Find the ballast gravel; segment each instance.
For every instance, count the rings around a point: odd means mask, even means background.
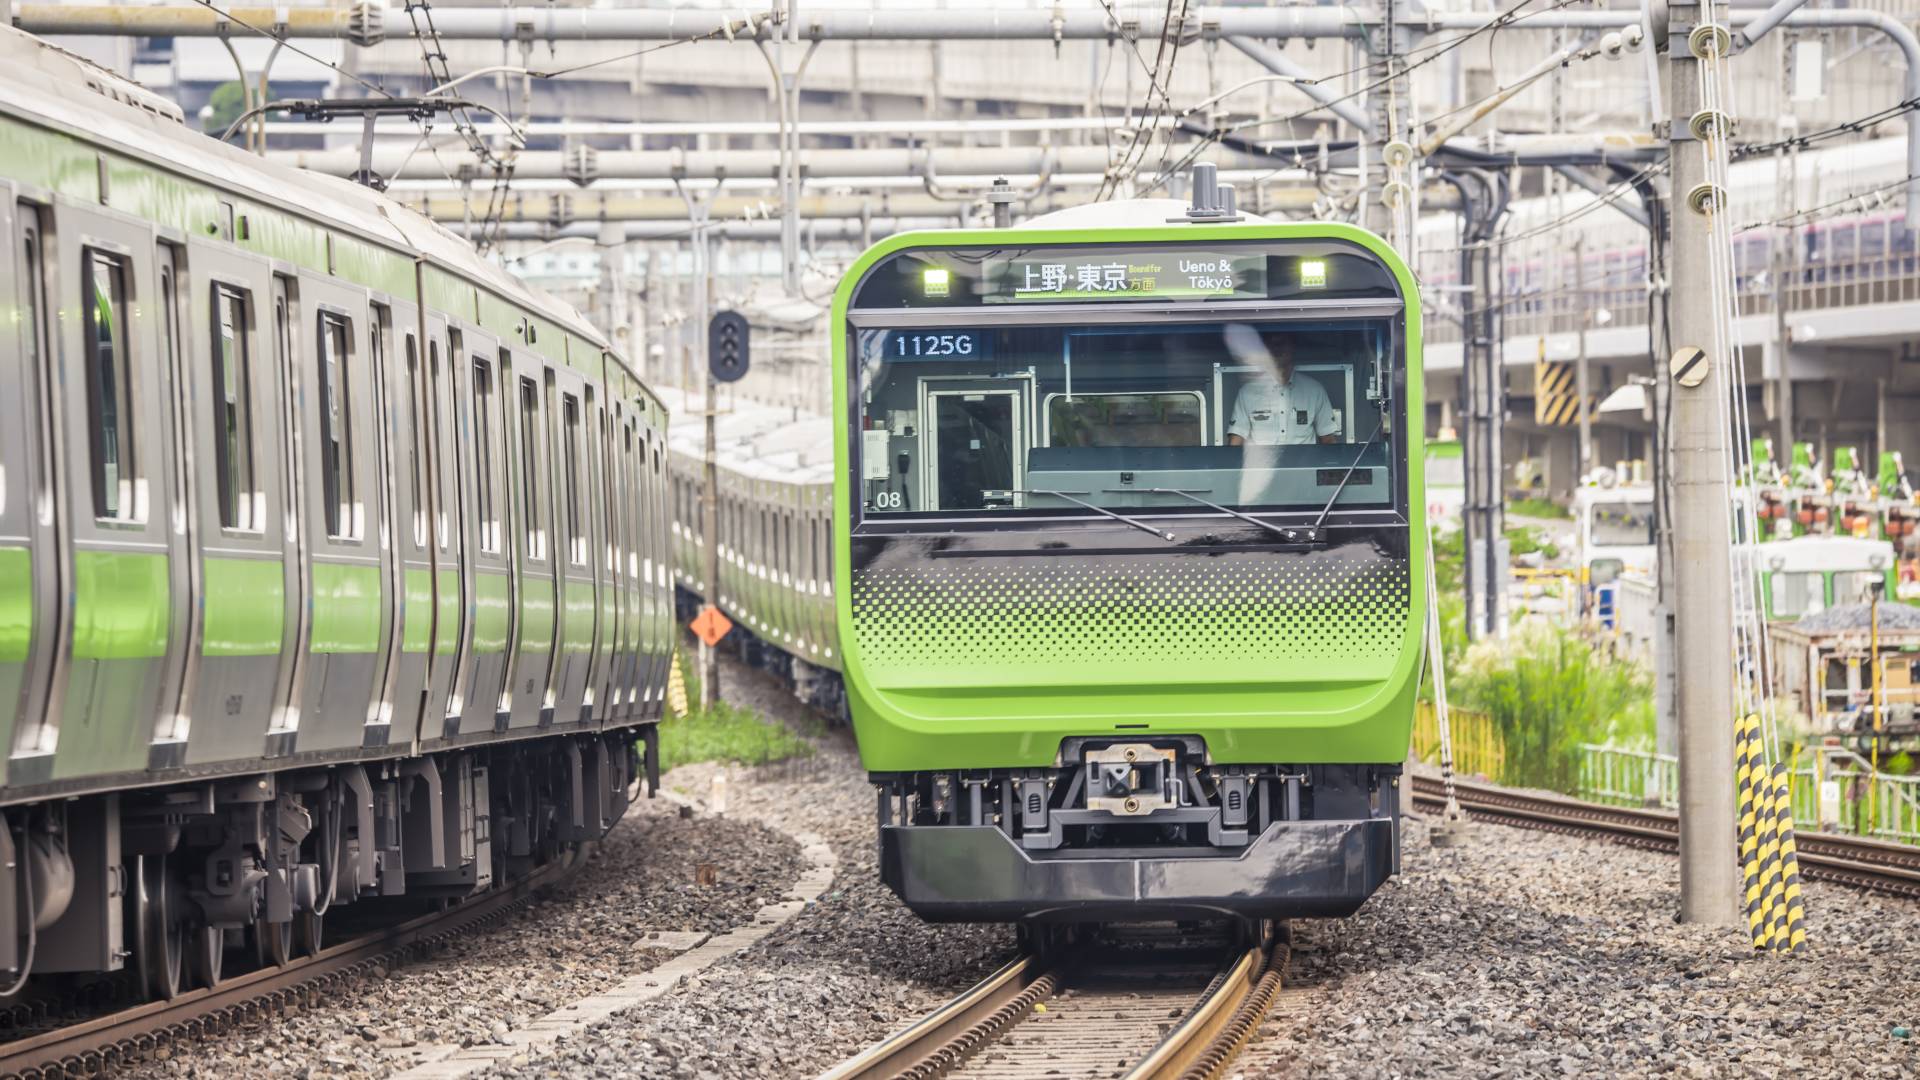
[[[1678,862],[1673,856],[1600,841],[1489,825],[1476,826],[1464,847],[1432,848],[1422,822],[1408,827],[1404,870],[1350,920],[1298,921],[1288,989],[1230,1075],[1245,1077],[1909,1077],[1920,1072],[1920,997],[1910,991],[1920,960],[1920,904],[1818,882],[1806,885],[1809,943],[1798,956],[1754,952],[1742,930],[1676,924]]]
[[[778,820],[826,839],[839,861],[836,879],[818,901],[759,944],[691,978],[678,991],[591,1028],[538,1059],[503,1063],[483,1076],[519,1080],[601,1077],[707,1080],[750,1077],[811,1077],[882,1038],[973,983],[1014,955],[1013,934],[1002,926],[930,925],[914,917],[878,879],[873,794],[846,733],[817,735],[815,756],[753,770],[727,769],[724,800],[731,818]],[[723,699],[770,717],[800,720],[800,708],[782,686],[730,664],[722,683]],[[677,768],[665,781],[668,788],[709,805],[715,799],[716,765]]]
[[[1797,957],[1753,953],[1738,930],[1677,925],[1677,862],[1672,856],[1581,838],[1480,824],[1463,847],[1431,848],[1422,821],[1406,829],[1403,870],[1352,919],[1295,921],[1295,951],[1286,987],[1230,1077],[1905,1077],[1920,1073],[1920,996],[1909,991],[1920,964],[1920,904],[1808,882],[1809,947]],[[484,1076],[515,1080],[582,1077],[687,1080],[813,1076],[924,1013],[1013,955],[1005,928],[922,924],[877,881],[872,795],[844,732],[817,736],[815,757],[754,770],[728,769],[717,794],[718,766],[690,766],[668,774],[667,787],[701,807],[690,821],[664,800],[638,805],[571,892],[431,959],[353,988],[330,1005],[188,1049],[134,1074],[154,1077],[383,1076],[407,1067],[409,1041],[501,1042],[513,1028],[666,958],[648,947],[643,929],[726,929],[780,896],[803,866],[793,845],[756,822],[773,821],[826,838],[841,861],[828,892],[757,945],[691,977],[668,993],[543,1050],[502,1060]],[[780,686],[729,664],[726,699],[813,728]],[[700,863],[715,864],[718,886],[692,884]]]
[[[605,838],[584,870],[502,923],[467,934],[430,956],[350,982],[318,1007],[286,1012],[197,1045],[171,1045],[125,1075],[150,1078],[269,1076],[305,1078],[386,1076],[409,1067],[420,1049],[436,1043],[467,1046],[503,1042],[511,1032],[556,1009],[670,958],[657,939],[663,931],[722,932],[752,920],[762,905],[778,902],[805,867],[798,846],[785,836],[744,818],[682,817],[679,806],[667,800],[641,799]]]

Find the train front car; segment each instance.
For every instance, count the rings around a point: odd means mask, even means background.
[[[1398,866],[1398,778],[1408,750],[1422,644],[1426,546],[1420,471],[1408,463],[1422,445],[1418,294],[1408,269],[1376,235],[1340,224],[1187,224],[1181,203],[1151,200],[1073,211],[1017,229],[897,235],[873,248],[850,270],[835,299],[836,600],[854,728],[879,800],[883,878],[923,918],[950,921],[1117,921],[1215,915],[1266,918],[1351,914]]]

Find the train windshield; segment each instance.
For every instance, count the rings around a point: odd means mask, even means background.
[[[1095,507],[1207,512],[1208,506],[1274,511],[1391,507],[1395,489],[1391,388],[1399,339],[1388,319],[1152,323],[858,329],[860,433],[856,450],[864,510],[870,514],[984,512]]]

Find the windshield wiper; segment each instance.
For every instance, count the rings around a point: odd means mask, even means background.
[[[1154,535],[1168,542],[1173,542],[1176,538],[1172,533],[1162,531],[1136,519],[1086,501],[1066,492],[1052,490],[1024,489],[1023,494],[1057,497],[1121,522],[1134,528]]]
[[[1359,453],[1347,470],[1310,529],[1314,540],[1322,540],[1322,529],[1330,512],[1368,451],[1378,438],[1386,425],[1383,421],[1363,445]]]
[[[1169,488],[1138,489],[1147,494],[1174,495],[1242,520],[1278,535],[1288,542],[1311,542],[1314,538],[1313,531],[1279,526],[1248,514],[1199,497],[1185,490]]]

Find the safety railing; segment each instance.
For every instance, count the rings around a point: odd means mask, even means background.
[[[1794,821],[1798,829],[1845,833],[1920,845],[1920,777],[1877,772],[1869,759],[1843,747],[1813,746],[1797,752],[1789,770],[1789,789]],[[1591,801],[1620,806],[1678,809],[1677,758],[1671,755],[1607,745],[1583,744],[1578,796]]]
[[[1671,755],[1607,745],[1583,744],[1577,795],[1587,800],[1618,806],[1678,809],[1677,758]]]
[[[1477,775],[1496,780],[1502,778],[1505,762],[1504,744],[1491,716],[1476,711],[1450,707],[1449,718],[1454,754],[1454,771],[1463,775]],[[1437,765],[1440,760],[1440,740],[1437,720],[1432,702],[1419,701],[1416,708],[1413,742],[1417,760]]]
[[[1852,750],[1830,746],[1808,747],[1807,764],[1792,771],[1792,802],[1796,823],[1825,831],[1838,831],[1905,843],[1920,844],[1920,776],[1896,775],[1874,771],[1872,762]]]

